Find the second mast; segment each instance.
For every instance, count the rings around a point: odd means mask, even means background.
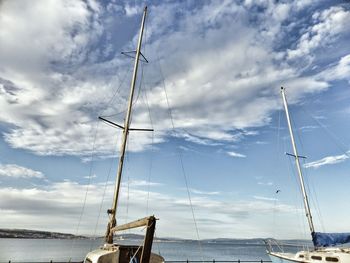
[[[307,194],[305,188],[304,181],[303,177],[299,160],[299,155],[298,155],[291,124],[288,106],[285,94],[285,91],[283,87],[281,87],[281,92],[284,105],[289,131],[290,135],[296,163],[298,174],[301,190],[303,195],[304,209],[305,207],[306,216],[307,218],[311,234],[312,236],[315,231],[310,208]]]

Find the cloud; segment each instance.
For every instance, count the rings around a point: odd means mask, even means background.
[[[43,187],[21,188],[6,187],[0,188],[0,207],[4,213],[0,220],[1,225],[6,228],[13,228],[17,227],[76,233],[76,229],[82,208],[84,195],[88,189],[88,193],[83,215],[78,234],[92,235],[96,224],[105,187],[104,183],[89,186],[70,181],[49,183]],[[147,214],[154,214],[160,219],[157,223],[157,236],[169,236],[187,238],[195,238],[192,215],[187,196],[175,196],[171,194],[172,188],[168,185],[164,188],[156,188],[160,191],[147,191],[131,185],[129,188],[122,186],[118,212],[118,223],[122,223],[143,217]],[[256,220],[262,221],[261,216],[271,213],[274,209],[290,217],[290,211],[295,211],[293,207],[281,203],[276,207],[268,200],[240,201],[234,200],[227,202],[215,199],[215,194],[192,196],[193,208],[196,214],[198,227],[207,229],[212,220],[221,221],[221,225],[213,225],[209,231],[202,231],[201,239],[213,237],[213,230],[216,237],[223,236],[228,236],[235,233],[241,233],[242,237],[256,237],[265,232],[264,224],[257,224],[260,225],[252,231],[251,227]],[[113,183],[108,183],[102,207],[102,212],[109,208],[114,187]],[[98,222],[97,235],[103,235],[108,219],[107,215],[103,212]],[[146,203],[149,197],[148,208]],[[210,221],[207,220],[210,213]]]
[[[343,162],[349,158],[348,154],[342,154],[344,155],[328,156],[323,158],[319,160],[313,162],[305,163],[304,166],[306,168],[318,168],[325,165],[335,164]]]
[[[309,56],[312,52],[314,50],[322,46],[324,47],[328,44],[335,41],[337,36],[338,35],[345,32],[349,30],[349,29],[346,25],[350,23],[350,12],[346,10],[340,6],[334,6],[320,12],[315,12],[312,17],[313,19],[313,23],[300,38],[296,49],[292,50],[288,50],[288,59],[294,59],[303,56]]]
[[[336,65],[329,68],[320,73],[319,77],[325,79],[329,81],[335,80],[344,79],[350,80],[350,54],[349,54],[340,58],[337,64]]]
[[[217,195],[221,193],[217,191],[203,191],[191,188],[189,189],[191,193],[201,195]]]
[[[275,184],[272,182],[258,182],[258,185],[268,186],[272,186]]]
[[[210,146],[214,146],[219,145],[221,144],[219,143],[214,140],[210,139],[202,138],[199,136],[195,136],[190,134],[186,132],[179,132],[175,134],[176,137],[183,138],[187,141],[190,142],[202,145]]]
[[[125,182],[124,185],[128,184],[130,186],[134,187],[151,186],[160,186],[163,184],[155,182],[150,182],[143,180],[130,180],[129,182]]]
[[[255,144],[262,145],[266,145],[270,143],[266,141],[265,141],[256,141]]]
[[[254,199],[268,201],[276,201],[279,199],[266,197],[260,196],[253,196]]]
[[[232,151],[227,152],[228,155],[232,157],[244,158],[248,157],[246,155]]]
[[[307,126],[303,126],[299,128],[299,130],[307,132],[315,129],[320,128],[318,126],[310,125],[305,125]]]
[[[325,38],[323,42],[332,43],[337,40],[344,42],[342,35],[347,29],[348,11],[340,6],[316,11],[309,1],[298,1],[291,3],[259,2],[245,1],[243,5],[228,1],[211,1],[203,3],[160,2],[150,5],[145,40],[146,56],[151,60],[148,65],[142,65],[139,72],[145,84],[135,97],[133,117],[133,126],[138,127],[154,127],[155,133],[140,132],[131,134],[128,149],[132,151],[141,151],[149,149],[151,144],[163,143],[173,136],[201,145],[216,146],[226,142],[237,143],[247,136],[252,136],[251,130],[269,124],[272,112],[281,107],[277,88],[282,84],[288,87],[290,102],[294,103],[307,93],[320,92],[330,88],[331,71],[311,75],[307,66],[302,66],[305,57],[312,56],[321,44],[320,39]],[[118,147],[120,132],[104,124],[96,125],[97,114],[111,115],[111,120],[122,123],[126,106],[132,62],[119,55],[121,50],[134,50],[139,20],[133,19],[140,11],[140,5],[134,6],[122,2],[118,5],[112,2],[105,6],[96,1],[73,1],[64,0],[25,4],[15,1],[3,1],[1,8],[0,59],[0,107],[7,113],[0,116],[0,121],[8,125],[3,139],[13,148],[25,149],[39,155],[74,155],[86,160],[93,150],[99,156],[112,156]],[[348,59],[345,55],[334,72],[337,78],[347,78]],[[308,7],[314,12],[311,21],[298,20]],[[298,44],[284,43],[291,33]],[[288,56],[296,61],[285,61]],[[171,117],[168,107],[168,101],[171,108]]]
[[[96,174],[92,174],[94,175],[89,176],[91,175],[85,176],[82,178],[86,179],[92,179],[97,178]]]
[[[2,165],[0,163],[0,176],[10,177],[17,178],[37,178],[41,179],[44,178],[44,174],[42,172],[33,170],[25,167],[14,164],[10,164]]]
[[[125,7],[125,12],[127,16],[134,16],[134,15],[142,13],[143,9],[141,6],[134,5],[132,6],[128,4],[126,4]]]

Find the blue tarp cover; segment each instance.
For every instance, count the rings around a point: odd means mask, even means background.
[[[315,247],[326,247],[338,245],[343,244],[350,242],[350,233],[327,233],[313,232],[312,235],[313,242]]]

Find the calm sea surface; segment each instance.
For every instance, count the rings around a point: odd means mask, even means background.
[[[51,260],[56,261],[67,261],[70,259],[73,261],[83,260],[88,251],[101,245],[102,240],[77,240],[43,239],[0,239],[0,262],[9,262],[10,259],[13,262],[47,262]],[[197,241],[180,241],[176,242],[155,242],[153,245],[153,251],[163,256],[167,261],[176,260],[239,260],[269,260],[266,254],[264,245],[239,243],[233,242],[218,242],[216,243],[202,242],[200,247]],[[133,241],[134,244],[138,244],[142,241]]]

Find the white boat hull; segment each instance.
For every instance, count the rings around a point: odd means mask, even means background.
[[[110,244],[105,244],[104,246],[88,253],[83,263],[137,263],[141,261],[141,251],[142,251],[141,247],[124,245]],[[149,263],[164,263],[164,258],[157,254],[151,253]]]
[[[326,248],[312,251],[301,251],[294,254],[293,253],[275,252],[268,252],[269,257],[273,263],[350,263],[350,248],[339,249],[341,248]]]
[[[293,256],[293,254],[285,253],[268,253],[269,256],[272,262],[273,263],[284,263],[307,262],[304,260],[295,260]]]

